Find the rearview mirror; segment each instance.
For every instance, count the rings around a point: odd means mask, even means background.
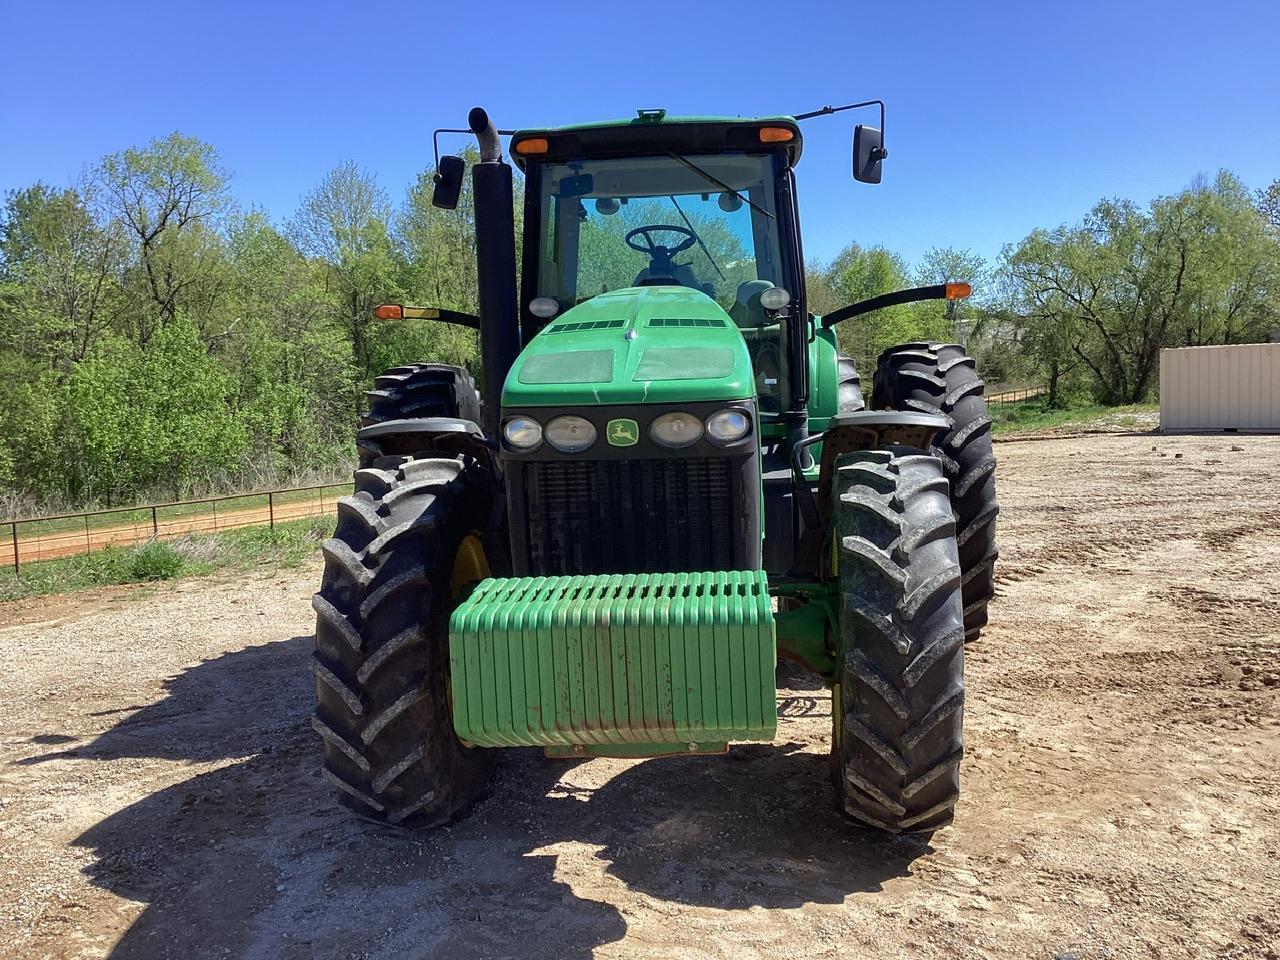
[[[432,206],[451,210],[456,209],[462,187],[465,163],[461,157],[449,155],[440,159],[433,179],[435,184],[432,197]]]
[[[881,163],[889,155],[884,148],[882,131],[877,128],[859,124],[855,127],[853,145],[853,178],[860,182],[877,184],[881,182]]]

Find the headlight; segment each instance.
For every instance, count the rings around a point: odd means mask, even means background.
[[[545,436],[548,443],[557,450],[564,453],[578,453],[586,450],[594,444],[597,434],[595,427],[586,419],[576,416],[560,416],[549,421],[545,429]]]
[[[742,411],[731,409],[725,409],[712,414],[706,421],[706,430],[710,439],[717,443],[724,444],[730,444],[741,440],[748,435],[751,429],[751,419]]]
[[[667,413],[654,420],[650,427],[650,435],[655,442],[667,447],[678,448],[689,446],[697,442],[702,437],[703,425],[699,419],[687,413]]]
[[[508,444],[517,450],[530,450],[539,445],[542,439],[542,428],[538,422],[528,417],[516,416],[506,421],[503,427],[503,434]]]

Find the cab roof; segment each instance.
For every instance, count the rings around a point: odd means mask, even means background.
[[[558,127],[534,128],[517,131],[511,138],[510,149],[513,160],[523,170],[529,160],[557,160],[595,156],[674,152],[684,154],[767,149],[780,146],[785,148],[790,168],[798,163],[802,150],[802,137],[796,119],[785,116],[748,118],[734,117],[671,117],[661,110],[640,110],[636,118],[603,121]],[[517,148],[523,141],[546,139],[547,150],[523,155]],[[789,140],[762,140],[760,132],[763,128],[785,129],[793,134]]]

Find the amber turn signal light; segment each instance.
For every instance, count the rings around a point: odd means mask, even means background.
[[[970,284],[965,282],[949,282],[946,285],[945,299],[950,300],[964,299],[970,296],[972,292],[972,288]]]
[[[414,319],[427,319],[432,320],[439,319],[440,312],[438,308],[427,307],[407,306],[396,304],[383,304],[375,308],[374,313],[378,319],[387,320]]]
[[[519,141],[515,146],[516,152],[521,155],[538,154],[542,154],[548,152],[549,148],[549,142],[547,138],[539,138],[531,138]]]
[[[788,142],[794,139],[795,134],[794,131],[788,128],[776,127],[764,127],[759,130],[759,138],[761,142],[768,143],[773,143]]]

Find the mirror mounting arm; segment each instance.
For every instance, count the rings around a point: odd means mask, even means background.
[[[800,121],[833,114],[853,109],[871,106],[878,106],[880,115],[880,128],[882,135],[885,128],[885,105],[883,101],[878,99],[865,101],[839,106],[828,105],[813,111],[794,115],[795,121]],[[878,159],[887,159],[887,151]]]
[[[896,291],[869,298],[841,308],[823,316],[821,320],[822,328],[828,329],[845,320],[876,310],[905,303],[937,299],[955,300],[970,296],[970,286],[966,283],[945,283]]]

